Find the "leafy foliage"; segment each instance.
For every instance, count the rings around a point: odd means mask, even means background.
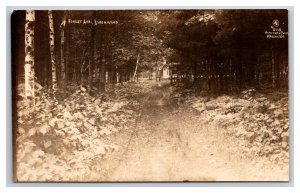
[[[18,102],[18,108],[17,163],[17,172],[19,181],[43,181],[52,180],[56,181],[65,180],[72,181],[83,175],[87,175],[92,169],[94,161],[99,162],[106,155],[119,150],[119,146],[109,142],[109,136],[121,131],[128,129],[129,125],[134,123],[138,108],[138,104],[128,100],[133,96],[139,94],[136,84],[124,84],[114,88],[109,88],[107,92],[114,96],[109,98],[103,95],[95,97],[91,96],[80,88],[76,90],[67,98],[63,101],[58,101],[50,97],[49,90],[42,90],[40,96],[36,98],[36,103],[34,107],[27,105],[27,100],[22,100]]]
[[[225,130],[229,136],[233,136],[240,139],[238,145],[242,147],[247,156],[265,157],[269,158],[271,162],[284,164],[288,163],[288,152],[289,148],[288,141],[289,134],[288,107],[288,99],[285,93],[275,93],[280,97],[272,98],[275,94],[269,95],[258,93],[253,89],[243,91],[239,96],[221,96],[214,98],[204,97],[191,97],[188,99],[191,105],[196,109],[201,112],[201,117],[205,123],[214,125]]]

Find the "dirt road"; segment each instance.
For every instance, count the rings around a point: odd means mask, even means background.
[[[113,158],[108,158],[105,163],[102,163],[107,169],[104,181],[256,181],[265,179],[272,180],[281,180],[276,176],[282,176],[281,170],[277,170],[272,167],[267,168],[258,162],[262,160],[250,160],[243,158],[243,154],[235,144],[235,140],[225,135],[224,131],[217,127],[207,127],[201,120],[201,114],[184,103],[180,103],[172,97],[172,90],[169,85],[161,86],[156,86],[152,87],[152,92],[146,94],[139,99],[141,106],[140,113],[135,128],[131,128],[129,132],[122,133],[117,137],[123,147],[119,152],[115,153]]]

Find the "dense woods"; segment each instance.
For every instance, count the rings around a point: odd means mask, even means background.
[[[184,132],[192,132],[198,126],[212,128],[215,133],[220,127],[230,136],[236,136],[243,155],[263,157],[269,159],[271,164],[277,164],[284,168],[288,162],[288,47],[288,10],[241,10],[96,10],[92,11],[66,10],[28,10],[14,12],[11,17],[12,49],[12,80],[14,108],[14,138],[15,178],[19,181],[66,181],[107,180],[110,172],[97,162],[105,160],[107,155],[119,151],[130,145],[133,133],[142,126],[150,130],[149,139],[154,136],[154,127],[159,129],[168,142],[176,136],[181,144],[184,135],[192,137]],[[202,148],[203,131],[195,131],[201,140],[192,138],[197,142],[197,150]],[[129,139],[126,143],[112,134],[124,132]],[[167,134],[164,134],[163,119],[169,121]],[[223,142],[218,138],[216,143]],[[178,121],[178,125],[171,124]]]
[[[223,10],[221,11],[203,11],[199,13],[185,16],[188,20],[179,20],[175,27],[176,35],[171,37],[170,43],[179,53],[180,57],[178,71],[181,76],[193,75],[194,81],[196,85],[214,92],[230,92],[249,87],[258,89],[277,88],[287,86],[287,68],[288,64],[287,59],[287,38],[281,39],[267,39],[265,33],[272,22],[273,18],[280,18],[282,31],[287,31],[287,12],[253,10],[249,11],[239,10]],[[275,81],[275,84],[270,84]]]
[[[34,50],[35,64],[33,69],[36,73],[36,82],[42,86],[56,90],[57,83],[62,91],[64,86],[70,83],[85,85],[89,90],[97,90],[101,92],[105,90],[105,84],[111,84],[138,79],[143,74],[159,71],[165,66],[169,66],[172,81],[191,83],[196,87],[216,93],[225,93],[238,91],[250,87],[258,89],[274,89],[287,88],[288,66],[287,35],[283,38],[267,38],[265,31],[270,31],[274,20],[278,19],[281,31],[287,33],[287,12],[279,10],[198,10],[183,11],[179,10],[145,11],[53,11],[53,18],[52,11],[36,11],[36,21],[30,21],[37,32],[34,38],[35,46]],[[14,63],[20,78],[24,73],[22,67],[22,52],[18,52],[19,61]],[[17,14],[13,19],[18,21],[19,25],[24,22],[25,15]],[[14,39],[19,45],[23,43],[21,34],[18,39]],[[15,33],[22,33],[20,27]],[[23,79],[19,78],[17,83],[21,83]],[[44,34],[49,34],[49,40]]]

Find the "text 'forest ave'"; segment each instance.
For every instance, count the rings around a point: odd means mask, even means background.
[[[118,24],[118,21],[111,21],[107,20],[109,21],[99,20],[94,20],[78,19],[68,19],[68,23],[71,24],[85,24],[100,25],[113,25]]]

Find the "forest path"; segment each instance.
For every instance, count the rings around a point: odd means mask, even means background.
[[[108,159],[106,164],[110,168],[105,177],[104,181],[236,181],[249,181],[265,179],[276,180],[276,175],[266,177],[265,174],[273,174],[261,168],[257,168],[252,165],[250,160],[244,159],[237,159],[237,154],[242,156],[243,154],[235,144],[234,140],[225,135],[222,129],[207,127],[201,121],[201,114],[184,103],[180,104],[172,97],[172,88],[168,85],[161,86],[156,83],[151,92],[138,99],[141,104],[140,115],[137,121],[136,128],[132,128],[131,132],[123,133],[118,137],[123,145],[122,150],[115,154],[114,159]]]

